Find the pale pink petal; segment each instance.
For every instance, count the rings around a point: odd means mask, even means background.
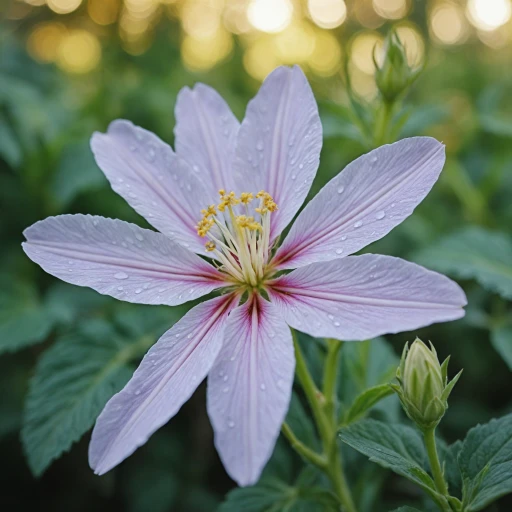
[[[195,307],[159,339],[146,355],[131,379],[122,391],[112,397],[98,418],[93,431],[89,451],[89,462],[96,474],[103,474],[116,466],[147,441],[152,434],[170,420],[190,397],[209,371],[221,347],[226,320],[229,313],[238,303],[238,295],[228,295],[210,300]]]
[[[289,325],[315,337],[330,337],[347,341],[369,339],[382,334],[413,330],[433,323],[454,320],[463,316],[466,298],[461,288],[447,277],[401,259],[387,256],[367,254],[324,263],[313,264],[276,279],[269,292],[272,302]]]
[[[195,85],[193,89],[186,87],[182,89],[178,95],[175,111],[176,122],[175,133],[175,145],[177,154],[189,162],[196,174],[208,189],[210,203],[218,201],[218,190],[223,189],[232,190],[234,186],[232,166],[239,123],[227,104],[215,90],[201,83]]]
[[[204,260],[160,234],[123,221],[88,215],[62,215],[37,222],[23,232],[27,240],[23,245],[23,249],[30,258],[50,274],[72,284],[89,287],[103,294],[110,295],[118,299],[135,303],[177,305],[202,296],[217,288],[227,285],[218,271]]]
[[[171,147],[150,132],[135,126],[130,121],[118,120],[110,123],[107,134],[95,132],[91,140],[91,147],[98,165],[106,175],[114,191],[120,195],[140,214],[151,224],[160,231],[183,246],[200,253],[204,252],[204,242],[196,233],[195,226],[201,217],[200,210],[208,204],[209,198],[203,185],[187,163],[176,156]]]
[[[425,137],[414,137],[381,147],[355,160],[327,184],[299,215],[282,245],[276,254],[275,263],[278,268],[297,268],[311,263],[341,258],[357,251],[382,237],[409,216],[430,190],[438,178],[445,161],[444,146],[433,138]]]
[[[207,403],[208,411],[215,433],[215,444],[225,467],[230,476],[241,486],[250,485],[257,481],[272,452],[289,405],[295,364],[293,345],[290,331],[273,306],[265,300],[256,296],[230,314],[226,330],[224,344],[208,378]]]
[[[322,129],[317,107],[313,94],[305,76],[297,65],[292,68],[284,67],[278,68],[267,77],[256,96],[248,105],[246,115],[239,132],[236,152],[235,175],[239,191],[256,192],[264,190],[271,194],[279,207],[278,211],[272,214],[271,227],[271,239],[275,238],[289,223],[302,204],[309,191],[319,164],[319,157],[322,144]]]

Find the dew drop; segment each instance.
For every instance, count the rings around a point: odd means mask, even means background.
[[[93,221],[93,225],[96,226],[100,223],[99,222],[98,219],[94,219]]]
[[[230,361],[234,361],[235,360],[235,356],[231,356],[230,359]]]
[[[354,225],[355,228],[357,228],[361,227],[363,223],[361,222],[363,221],[357,221]]]
[[[371,162],[373,163],[377,162],[377,158],[378,157],[374,156],[371,158]]]
[[[303,169],[304,165],[302,163],[300,164],[299,165],[299,169]]]
[[[279,379],[276,384],[277,384],[278,387],[281,388],[284,386],[284,381],[281,379]]]
[[[265,384],[261,383],[263,384],[260,384],[260,389],[263,391],[267,390],[266,389],[266,388]]]
[[[336,321],[335,320],[334,324],[337,328],[338,327],[340,326],[340,322]]]
[[[225,383],[228,379],[228,376],[226,375],[224,375],[223,380]]]
[[[73,272],[73,269],[69,268],[68,271],[69,272]]]
[[[140,395],[141,391],[140,390],[136,390],[135,393],[135,395]]]
[[[292,174],[291,177],[292,180],[295,180],[296,179],[296,175],[294,174]]]
[[[383,211],[378,211],[376,215],[376,219],[379,220],[383,219],[385,216],[385,212]]]
[[[346,234],[345,236],[344,234],[341,238],[342,241],[345,241],[347,238]]]
[[[191,333],[187,335],[187,339],[191,339],[192,337],[192,333]]]
[[[120,286],[116,289],[119,291],[123,291],[125,289],[121,286]]]
[[[228,427],[230,428],[234,428],[235,426],[235,425],[234,421],[229,421],[228,423]]]
[[[137,233],[135,236],[136,239],[140,241],[143,241],[144,239],[142,235]]]
[[[391,208],[394,208],[396,205],[396,203],[392,203],[391,206]]]
[[[121,280],[129,278],[128,277],[128,275],[126,273],[122,272],[119,272],[114,275],[114,278]]]
[[[262,140],[258,141],[256,147],[258,151],[262,151],[264,147],[263,144]]]
[[[139,294],[143,291],[142,290],[141,288],[137,288],[135,291],[135,294]]]
[[[223,393],[228,393],[229,391],[229,387],[227,386],[223,388]]]
[[[136,198],[137,196],[135,193],[131,192],[128,194],[130,198]]]
[[[344,188],[345,187],[342,186],[338,187],[337,192],[338,194],[342,194],[344,190]]]
[[[343,250],[344,249],[339,248],[335,251],[338,255],[342,254]]]

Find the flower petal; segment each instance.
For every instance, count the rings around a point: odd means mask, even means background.
[[[380,255],[367,254],[307,266],[275,280],[269,293],[272,301],[290,326],[316,337],[331,337],[347,341],[369,339],[382,334],[413,330],[433,323],[454,320],[463,316],[467,298],[459,286],[445,276],[398,258]]]
[[[299,215],[275,258],[277,268],[297,268],[311,263],[341,258],[356,251],[381,238],[410,215],[431,189],[438,178],[445,161],[444,146],[433,138],[425,137],[417,137],[402,140],[393,144],[383,146],[355,160],[327,184]]]
[[[293,345],[290,331],[271,304],[263,299],[256,296],[232,312],[228,320],[223,347],[208,378],[207,401],[208,411],[215,433],[215,444],[228,474],[241,486],[254,484],[271,455],[289,405],[295,364]]]
[[[207,188],[209,195],[209,203],[216,202],[218,198],[218,190],[223,189],[230,190],[234,188],[232,165],[234,158],[236,139],[239,128],[239,123],[222,97],[211,87],[199,83],[192,89],[186,87],[182,89],[178,95],[175,111],[176,122],[175,133],[175,145],[177,154],[189,162]]]
[[[27,240],[23,245],[26,254],[50,274],[72,284],[90,287],[99,292],[126,301],[135,303],[177,305],[202,296],[219,287],[226,286],[220,273],[212,266],[195,254],[181,247],[163,235],[123,221],[88,215],[62,215],[41,220],[25,230],[24,234]]]
[[[256,192],[263,189],[271,194],[280,208],[272,215],[271,226],[271,239],[275,238],[286,227],[302,204],[308,193],[319,164],[319,157],[322,144],[322,129],[317,107],[313,94],[305,76],[297,65],[292,68],[279,67],[267,77],[255,98],[250,102],[239,132],[236,151],[235,174],[239,191]]]
[[[106,134],[95,132],[91,140],[91,147],[98,165],[109,180],[114,191],[120,195],[154,227],[180,244],[200,253],[204,253],[204,241],[197,235],[195,226],[201,217],[200,210],[208,204],[209,198],[203,185],[194,174],[186,162],[177,157],[172,148],[150,132],[135,126],[130,121],[118,120],[110,124]]]
[[[238,303],[238,296],[231,294],[202,303],[191,310],[176,324],[162,336],[146,355],[131,379],[122,391],[111,398],[98,418],[93,431],[89,451],[89,461],[96,474],[104,474],[129,456],[140,446],[144,444],[153,433],[170,420],[190,397],[209,371],[221,347],[226,320],[229,313]]]

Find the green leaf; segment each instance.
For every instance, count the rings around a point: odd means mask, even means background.
[[[471,227],[442,239],[434,245],[415,254],[413,259],[431,268],[457,278],[468,279],[475,279],[482,286],[490,291],[495,292],[506,298],[512,299],[512,240],[510,236],[504,233],[488,231],[482,228]]]
[[[423,512],[419,510],[419,509],[407,506],[404,506],[400,507],[389,512]]]
[[[339,435],[342,441],[366,456],[372,461],[397,473],[414,482],[430,494],[435,488],[432,479],[423,468],[425,464],[426,455],[422,440],[418,432],[413,428],[399,424],[389,424],[371,419],[366,419],[341,429]]]
[[[392,389],[388,384],[382,384],[370,388],[362,392],[355,400],[352,405],[345,414],[343,422],[345,424],[349,424],[362,418],[368,410],[381,400],[394,393]]]
[[[466,512],[473,512],[481,510],[500,497],[512,492],[512,413],[499,419],[494,419],[484,425],[479,425],[470,430],[464,441],[458,457],[458,461],[463,480],[463,501]]]
[[[366,399],[362,397],[368,389],[389,383],[393,378],[400,360],[392,348],[383,337],[366,341],[345,343],[341,351],[338,391],[341,404],[341,420],[355,404],[356,400],[361,400],[361,406]],[[375,402],[372,406],[376,404],[379,412],[391,421],[398,421],[400,407],[397,397],[391,396],[380,402]]]
[[[155,340],[152,334],[136,339],[123,339],[106,323],[100,320],[90,321],[75,333],[64,336],[55,343],[40,359],[30,386],[25,406],[22,434],[22,443],[32,472],[37,476],[41,475],[53,460],[69,449],[92,425],[109,398],[127,382],[133,371],[126,365],[131,359],[143,353]]]
[[[315,428],[310,415],[307,414],[297,394],[294,391],[291,398],[290,405],[285,421],[290,427],[299,440],[303,442],[307,446],[313,449],[317,449],[319,446],[319,440],[316,434]]]
[[[14,351],[42,341],[47,337],[54,323],[53,319],[46,311],[40,301],[36,290],[32,285],[11,279],[6,276],[0,276],[0,353],[8,351]]]
[[[496,328],[491,331],[491,341],[493,345],[496,350],[501,356],[510,369],[512,370],[512,326],[504,326]]]
[[[52,183],[51,188],[59,207],[64,208],[80,193],[101,188],[107,184],[106,179],[96,164],[91,150],[89,144],[89,139],[81,142],[70,145],[64,149],[63,153]]]
[[[448,445],[437,438],[437,443],[438,451],[441,463],[444,467],[444,471],[445,479],[448,485],[450,495],[458,497],[462,497],[462,481],[457,459],[463,444],[460,440],[450,445]]]

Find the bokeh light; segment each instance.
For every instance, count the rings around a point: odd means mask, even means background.
[[[374,53],[374,49],[377,55],[382,51],[383,45],[383,38],[379,33],[375,32],[365,31],[357,34],[350,45],[350,59],[352,64],[361,71],[369,75],[373,74],[375,70],[375,66],[373,58]]]
[[[184,65],[189,69],[193,71],[205,71],[211,68],[229,56],[233,47],[233,42],[231,34],[221,27],[215,33],[206,37],[198,38],[188,35],[183,40],[181,48],[181,54]]]
[[[310,68],[317,74],[321,76],[330,76],[336,73],[339,69],[341,65],[341,51],[340,46],[336,38],[330,33],[323,31],[319,31],[316,35],[314,49],[307,62]]]
[[[347,9],[344,0],[308,0],[308,7],[309,13],[313,21],[320,27],[330,29],[340,26],[345,21],[347,13]]]
[[[275,45],[278,57],[283,63],[290,64],[300,64],[307,61],[309,57],[313,54],[315,46],[315,34],[313,28],[309,25],[305,23],[295,23],[290,25],[282,32],[275,36]]]
[[[489,31],[494,30],[503,25],[511,18],[512,12],[512,4],[510,0],[468,0],[467,9],[468,16],[472,24],[480,30]]]
[[[226,29],[235,34],[243,34],[249,32],[251,29],[251,25],[247,17],[246,0],[232,0],[226,4],[223,14],[223,19]]]
[[[100,25],[110,25],[116,21],[120,10],[120,0],[88,0],[87,6],[89,15],[94,22]]]
[[[373,0],[373,6],[377,14],[385,18],[390,19],[399,19],[404,17],[407,13],[409,9],[410,5],[408,0]]]
[[[396,32],[405,47],[407,59],[410,66],[418,66],[423,62],[425,51],[425,43],[417,27],[410,23],[404,23],[396,28]]]
[[[283,30],[288,26],[291,21],[293,12],[293,7],[290,0],[252,0],[248,7],[248,18],[253,27],[264,32],[273,33]]]
[[[266,36],[263,36],[252,42],[245,52],[243,59],[243,63],[246,70],[251,76],[257,80],[261,81],[274,69],[281,64],[277,56],[273,39]]]
[[[58,14],[65,14],[70,13],[76,10],[81,4],[82,0],[47,0],[47,4],[49,8]]]
[[[431,35],[436,42],[447,45],[453,45],[463,43],[467,38],[468,28],[465,16],[462,8],[457,4],[450,2],[444,2],[435,6],[432,11],[429,26]]]
[[[76,29],[67,32],[62,39],[58,47],[57,58],[57,63],[60,68],[67,72],[80,74],[90,72],[99,64],[101,57],[101,46],[96,36],[86,30]]]
[[[218,32],[221,22],[221,13],[222,5],[218,2],[212,1],[206,2],[199,0],[192,0],[184,4],[181,13],[181,19],[182,25],[187,34],[197,38],[211,38]]]
[[[32,57],[39,61],[48,63],[56,60],[59,46],[63,38],[67,31],[65,26],[63,24],[56,22],[49,22],[36,25],[29,36],[27,43],[27,49]]]

